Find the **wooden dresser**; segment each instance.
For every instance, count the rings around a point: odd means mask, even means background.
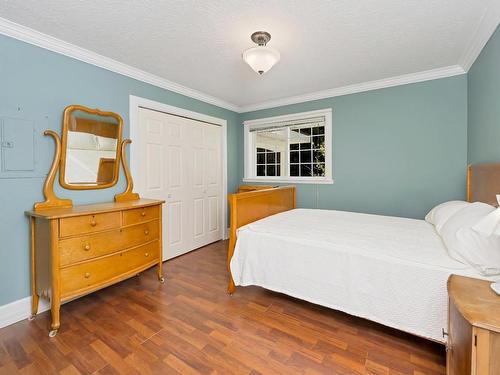
[[[472,374],[483,375],[500,375],[500,296],[496,295],[490,288],[490,282],[460,276],[452,275],[448,281],[449,309],[448,345],[447,358],[447,374],[452,375]]]
[[[129,201],[76,206],[65,208],[54,208],[25,212],[31,219],[32,241],[32,318],[37,314],[39,297],[50,299],[52,318],[50,336],[55,336],[60,326],[60,307],[61,303],[92,292],[133,276],[146,269],[158,265],[158,278],[163,282],[162,269],[162,201],[146,199],[140,199]]]

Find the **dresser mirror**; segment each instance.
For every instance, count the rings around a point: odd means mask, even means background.
[[[120,149],[123,121],[117,113],[107,112],[78,105],[73,105],[65,108],[63,120],[60,172],[59,178],[61,186],[68,189],[80,190],[108,188],[115,185],[118,180],[120,161]]]

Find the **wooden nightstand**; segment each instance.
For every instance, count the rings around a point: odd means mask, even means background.
[[[451,275],[448,281],[449,309],[447,363],[447,374],[452,375],[470,374],[485,375],[500,375],[500,297],[493,292],[490,287],[490,282],[456,275]]]

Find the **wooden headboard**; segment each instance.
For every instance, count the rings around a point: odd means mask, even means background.
[[[500,194],[500,163],[484,163],[480,164],[473,164],[468,167],[467,180],[467,201],[472,202],[482,202],[497,206],[499,206],[495,195]]]
[[[245,225],[258,220],[275,214],[296,208],[296,192],[294,186],[270,187],[256,189],[252,186],[249,190],[242,186],[239,192],[228,196],[230,207],[230,233],[227,258],[227,265],[230,277],[228,292],[232,294],[235,289],[230,270],[230,262],[233,255],[237,237],[237,229]]]

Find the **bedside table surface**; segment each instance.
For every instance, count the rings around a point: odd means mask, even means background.
[[[500,296],[495,293],[490,287],[491,282],[472,278],[455,275],[451,275],[448,281],[448,294],[462,315],[471,325],[500,333]]]

